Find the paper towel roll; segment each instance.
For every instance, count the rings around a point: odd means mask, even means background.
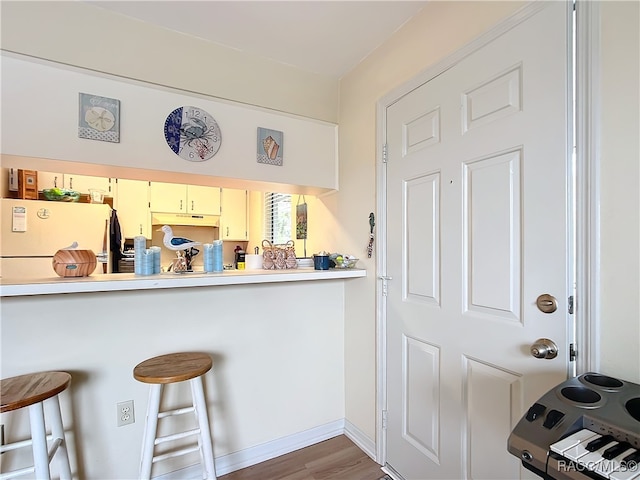
[[[262,255],[256,254],[245,254],[245,270],[251,270],[262,269],[263,258]]]

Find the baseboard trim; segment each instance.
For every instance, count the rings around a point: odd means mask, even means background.
[[[345,424],[347,420],[341,419],[327,424],[281,438],[236,452],[215,458],[216,475],[221,476],[303,448],[340,435],[345,434],[355,443],[364,450],[360,443],[366,438],[355,426],[351,426],[352,433],[347,434]],[[199,464],[191,466],[153,478],[155,480],[186,480],[202,478],[201,473],[201,466]],[[369,451],[364,451],[369,455]]]
[[[376,446],[374,441],[368,437],[357,427],[346,419],[344,421],[344,434],[366,454],[373,460],[376,461]]]

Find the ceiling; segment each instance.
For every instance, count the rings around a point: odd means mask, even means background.
[[[409,19],[424,7],[426,1],[410,0],[364,1],[354,0],[332,1],[328,0],[252,1],[237,0],[231,1],[208,0],[204,1],[153,1],[142,0],[138,1],[90,1],[91,4],[133,18],[245,52],[264,57],[308,71],[339,78],[346,74],[387,39]]]

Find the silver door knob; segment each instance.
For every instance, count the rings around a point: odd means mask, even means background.
[[[556,357],[558,353],[558,347],[551,339],[541,338],[537,340],[531,345],[530,350],[531,355],[537,358],[544,359],[552,359]]]

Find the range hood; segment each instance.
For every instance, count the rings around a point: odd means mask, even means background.
[[[187,214],[173,213],[151,213],[152,225],[187,226],[219,227],[220,220],[220,216],[210,215]]]

